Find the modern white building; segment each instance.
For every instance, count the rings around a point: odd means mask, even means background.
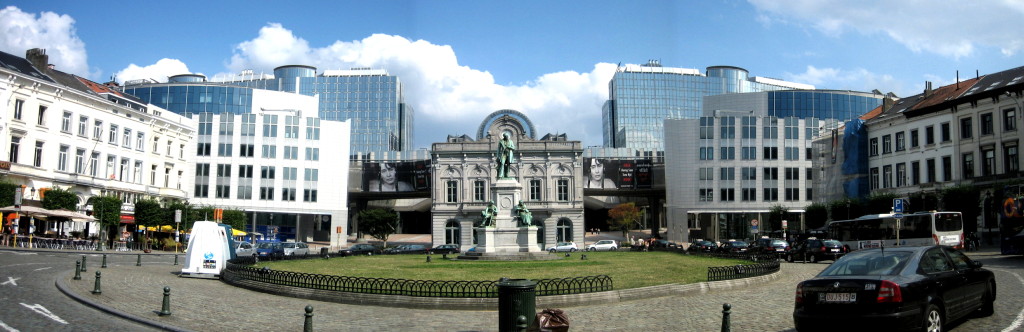
[[[0,149],[6,161],[0,163],[0,171],[9,182],[22,185],[25,200],[39,200],[49,188],[68,189],[78,194],[81,202],[80,210],[87,210],[85,203],[91,196],[114,195],[123,199],[122,220],[132,221],[134,201],[148,197],[163,202],[187,200],[192,178],[186,175],[190,162],[196,125],[194,121],[161,109],[92,81],[56,70],[49,66],[43,49],[28,50],[27,59],[0,52],[0,76],[0,98],[4,103],[6,112],[0,113]],[[47,228],[42,231],[67,234],[73,230],[95,235],[96,227],[88,223],[67,223],[64,229],[56,229],[54,224],[36,222],[36,227]],[[22,233],[27,231],[27,223],[21,223]]]
[[[328,242],[335,249],[347,246],[348,201],[350,121],[326,121],[317,117],[318,97],[278,91],[251,89],[252,108],[249,114],[217,113],[186,113],[198,126],[192,163],[188,174],[194,184],[190,189],[190,200],[193,204],[242,209],[251,219],[244,229],[282,240]]]

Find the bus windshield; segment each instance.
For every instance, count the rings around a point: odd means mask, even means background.
[[[935,231],[939,232],[943,232],[958,231],[963,229],[963,225],[962,220],[958,214],[946,213],[941,213],[935,215]]]

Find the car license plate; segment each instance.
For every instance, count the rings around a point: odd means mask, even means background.
[[[824,303],[852,303],[856,302],[856,293],[819,293],[819,302]]]
[[[830,250],[832,252],[839,252],[839,249],[835,248]]]

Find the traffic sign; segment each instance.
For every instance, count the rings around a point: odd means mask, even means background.
[[[754,219],[750,221],[751,226],[752,226],[756,228],[759,224],[759,221],[755,219]]]
[[[896,213],[892,216],[896,219],[902,219],[904,217],[902,213]]]
[[[898,214],[902,214],[904,211],[904,201],[898,198],[893,200],[893,209],[894,213]]]

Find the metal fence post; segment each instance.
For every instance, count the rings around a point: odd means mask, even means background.
[[[101,288],[101,273],[100,271],[96,271],[95,276],[95,282],[94,289],[91,293],[98,295],[102,293]]]
[[[162,308],[158,315],[161,316],[167,316],[172,314],[170,310],[170,286],[165,286],[163,290],[163,295]]]
[[[722,321],[721,332],[730,332],[731,330],[730,316],[731,312],[731,305],[726,302],[723,306],[723,319]]]
[[[172,265],[176,265],[180,264],[178,262],[178,255],[174,255],[174,264]]]
[[[81,274],[80,276],[81,268],[81,261],[76,261],[75,275],[73,278],[73,280],[81,280]]]
[[[306,332],[312,332],[313,330],[313,320],[312,322],[313,314],[313,308],[310,304],[305,307],[305,315],[303,331]]]

